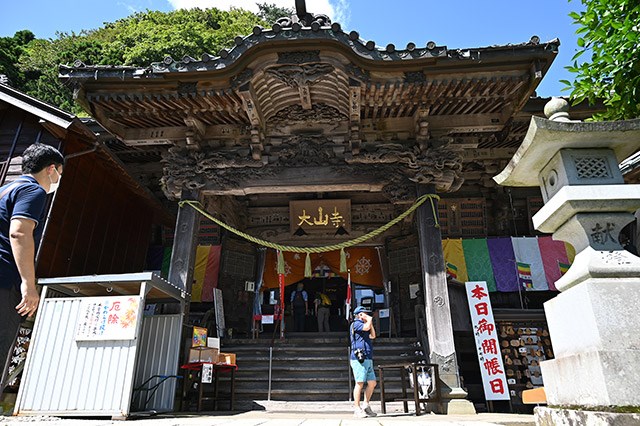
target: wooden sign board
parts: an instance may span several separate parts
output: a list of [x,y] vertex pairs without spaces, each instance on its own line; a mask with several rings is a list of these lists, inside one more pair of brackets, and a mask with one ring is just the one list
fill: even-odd
[[290,209],[290,229],[292,234],[299,235],[301,229],[306,233],[324,233],[331,234],[346,235],[351,232],[351,200],[347,199],[331,200],[323,200],[294,201],[290,201],[289,205]]

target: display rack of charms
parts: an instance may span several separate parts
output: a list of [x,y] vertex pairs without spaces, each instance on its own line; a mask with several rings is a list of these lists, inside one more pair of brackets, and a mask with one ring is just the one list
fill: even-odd
[[546,323],[542,322],[534,322],[498,321],[500,343],[512,405],[522,405],[522,390],[543,386],[540,364],[543,360],[553,358],[553,351]]

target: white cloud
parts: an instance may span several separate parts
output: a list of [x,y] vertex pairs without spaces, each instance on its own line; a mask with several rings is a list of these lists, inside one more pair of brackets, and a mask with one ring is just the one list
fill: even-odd
[[349,4],[347,0],[333,0],[335,4],[335,9],[336,11],[334,20],[341,24],[343,28],[347,28],[349,26],[350,18],[350,13]]
[[[256,2],[274,4],[279,7],[295,8],[295,2],[292,0],[168,0],[174,9],[188,9],[197,7],[203,9],[213,7],[224,10],[228,10],[232,7],[240,8],[254,12],[258,12],[258,8]],[[308,12],[316,14],[327,14],[331,19],[341,23],[343,27],[347,25],[350,15],[347,0],[307,0],[306,7]]]

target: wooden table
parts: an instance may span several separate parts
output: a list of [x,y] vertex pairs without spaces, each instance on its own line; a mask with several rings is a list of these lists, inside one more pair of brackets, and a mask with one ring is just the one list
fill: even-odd
[[[439,382],[439,372],[437,364],[418,364],[412,362],[408,363],[378,365],[379,376],[380,380],[381,398],[381,409],[383,414],[386,414],[386,402],[403,402],[404,413],[408,413],[408,401],[414,401],[415,405],[416,415],[421,415],[420,403],[424,402],[441,404],[441,396]],[[400,369],[402,388],[402,398],[387,399],[385,394],[384,371],[392,369]],[[427,398],[420,398],[418,381],[417,368],[422,366],[429,369],[433,369],[433,374],[431,374],[431,378],[435,391],[435,395]],[[413,397],[407,397],[407,368],[411,368],[413,380]]]
[[[182,399],[182,405],[184,410],[185,403],[189,401],[189,395],[194,383],[197,383],[197,412],[202,410],[203,401],[214,400],[213,410],[218,410],[218,402],[220,398],[219,393],[219,373],[230,373],[230,386],[229,403],[230,411],[234,411],[235,393],[235,372],[238,366],[234,364],[208,363],[197,362],[199,363],[189,363],[181,366],[181,369],[186,370],[184,375]],[[203,376],[202,371],[205,364],[212,365],[213,375],[211,383],[203,382]],[[214,388],[213,391],[213,396],[205,396],[204,391],[204,386],[212,384]]]

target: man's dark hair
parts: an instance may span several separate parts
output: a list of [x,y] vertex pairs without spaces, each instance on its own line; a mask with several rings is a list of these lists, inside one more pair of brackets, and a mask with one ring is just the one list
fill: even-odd
[[35,143],[26,148],[22,156],[22,173],[27,174],[31,174],[40,172],[45,168],[53,164],[57,166],[60,165],[64,165],[64,158],[60,152],[55,148],[49,145],[41,143]]

